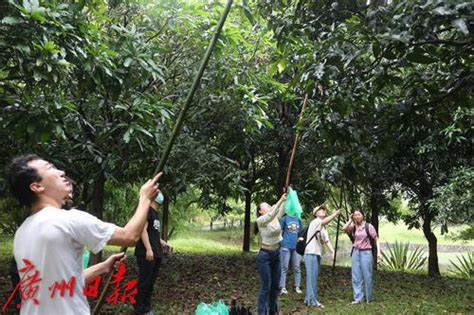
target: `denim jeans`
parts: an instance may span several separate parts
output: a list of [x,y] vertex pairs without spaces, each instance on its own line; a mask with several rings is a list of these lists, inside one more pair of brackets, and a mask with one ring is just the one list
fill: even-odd
[[371,250],[359,250],[354,248],[352,255],[352,283],[354,299],[356,301],[363,301],[364,297],[369,301],[373,301],[373,289],[372,285],[373,271],[373,258]]
[[268,250],[260,249],[260,250],[257,256],[257,264],[260,275],[260,290],[258,300],[258,315],[274,314],[278,314],[278,308],[277,299],[279,292],[279,286],[281,270],[280,263],[280,249],[272,250]]
[[296,251],[296,249],[290,249],[282,247],[280,250],[281,275],[279,287],[284,289],[286,286],[286,279],[289,267],[289,263],[291,259],[292,268],[294,273],[294,283],[295,287],[300,287],[301,281],[301,272],[300,267],[301,257]]
[[317,290],[318,276],[320,268],[321,256],[314,254],[305,254],[304,257],[306,272],[306,292],[305,303],[309,306],[317,306],[319,303],[318,299]]

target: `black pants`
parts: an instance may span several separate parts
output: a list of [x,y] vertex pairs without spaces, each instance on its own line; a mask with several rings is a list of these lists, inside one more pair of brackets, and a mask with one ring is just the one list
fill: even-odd
[[136,256],[137,261],[139,270],[138,281],[138,292],[136,296],[136,302],[134,305],[134,310],[135,314],[143,314],[152,311],[151,302],[151,298],[153,291],[153,287],[155,282],[157,278],[158,272],[161,262],[161,258],[155,258],[151,261],[146,260],[145,256]]

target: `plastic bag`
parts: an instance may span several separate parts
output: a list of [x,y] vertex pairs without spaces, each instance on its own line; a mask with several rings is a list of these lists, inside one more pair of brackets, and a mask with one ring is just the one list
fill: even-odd
[[84,249],[83,254],[83,265],[84,269],[88,268],[90,256],[90,252],[86,249]]
[[227,305],[221,300],[218,301],[213,304],[209,304],[202,302],[197,306],[195,314],[198,315],[229,315],[229,310]]
[[287,193],[287,197],[284,204],[285,213],[290,216],[301,218],[302,210],[296,191],[294,190],[290,187]]

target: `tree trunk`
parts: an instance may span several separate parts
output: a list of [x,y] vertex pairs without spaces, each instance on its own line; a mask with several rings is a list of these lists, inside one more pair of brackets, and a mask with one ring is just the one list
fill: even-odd
[[[83,186],[81,194],[81,201],[77,204],[78,208],[79,209],[86,210],[88,205],[89,195],[89,182],[86,180],[83,184]],[[74,204],[76,204],[75,201]],[[74,200],[74,195],[73,198]]]
[[[91,213],[99,219],[102,220],[103,218],[104,196],[105,179],[105,175],[102,169],[94,180],[93,192],[92,205]],[[89,266],[94,265],[102,261],[102,251],[97,254],[90,253],[90,259]]]
[[162,232],[161,230],[162,235],[163,236],[161,236],[164,241],[168,241],[169,237],[168,230],[169,232],[169,199],[165,194],[164,197],[163,205],[162,224]]
[[429,205],[429,201],[433,196],[433,191],[432,186],[429,182],[421,180],[421,184],[419,189],[418,198],[420,203],[420,207],[419,211],[423,219],[423,232],[425,236],[428,241],[429,252],[428,263],[428,275],[431,277],[440,277],[440,273],[438,260],[437,249],[437,239],[431,228],[431,224],[434,218],[435,214],[431,210]]
[[245,252],[249,252],[250,248],[250,244],[251,222],[251,195],[252,195],[251,191],[247,190],[245,192],[245,208],[244,229],[243,250]]
[[431,228],[431,224],[433,217],[428,205],[426,204],[422,204],[424,217],[423,228],[423,232],[425,236],[428,241],[429,248],[428,267],[428,275],[432,277],[439,277],[440,274],[437,251],[437,239]]
[[376,231],[378,236],[379,236],[379,206],[377,200],[378,202],[378,192],[374,191],[371,192],[370,201],[371,215],[370,222],[374,227]]
[[212,232],[213,228],[213,220],[215,219],[211,218],[210,223],[210,229]]

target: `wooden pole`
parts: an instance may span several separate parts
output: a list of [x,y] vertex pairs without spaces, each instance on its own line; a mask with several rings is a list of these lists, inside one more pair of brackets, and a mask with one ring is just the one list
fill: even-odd
[[[99,312],[105,300],[105,296],[106,294],[112,278],[114,270],[114,268],[112,268],[112,270],[107,274],[107,278],[106,279],[105,284],[100,295],[97,303],[94,309],[93,314],[99,314]],[[127,249],[126,247],[122,247],[121,250],[121,252],[126,253]]]
[[[300,135],[300,131],[297,129],[290,159],[288,167],[287,175],[285,185],[285,191],[287,191],[290,182],[292,166],[293,166],[296,150],[299,140]],[[306,94],[304,100],[301,112],[298,121],[297,126],[297,128],[299,124],[301,124],[306,106],[308,101],[308,94]]]

